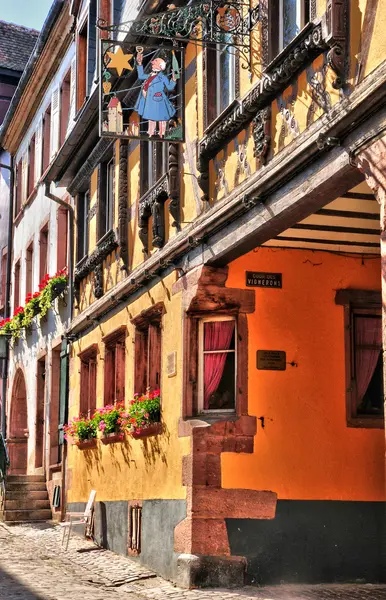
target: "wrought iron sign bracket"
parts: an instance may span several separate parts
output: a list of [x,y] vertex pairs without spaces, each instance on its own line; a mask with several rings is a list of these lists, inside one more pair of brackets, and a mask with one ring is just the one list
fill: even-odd
[[97,25],[99,29],[111,36],[118,33],[141,39],[146,38],[161,41],[172,42],[178,45],[184,43],[193,43],[197,45],[209,47],[223,52],[225,46],[230,53],[235,53],[240,56],[242,67],[251,71],[251,32],[260,18],[259,1],[255,6],[251,6],[249,2],[234,0],[227,1],[221,0],[204,0],[199,2],[194,2],[188,6],[176,7],[170,3],[170,10],[159,13],[154,13],[138,20],[124,22],[116,25],[108,25],[105,20],[99,19]]

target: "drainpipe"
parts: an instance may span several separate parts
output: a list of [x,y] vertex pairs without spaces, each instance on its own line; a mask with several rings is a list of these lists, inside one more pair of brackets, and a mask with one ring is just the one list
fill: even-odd
[[[7,169],[10,173],[9,207],[7,244],[8,246],[6,272],[6,287],[4,313],[4,318],[10,317],[10,298],[11,278],[12,256],[13,224],[14,185],[14,161],[12,155],[10,165],[0,163],[0,169]],[[7,383],[8,375],[9,353],[9,345],[7,342],[6,353],[6,357],[3,362],[2,383],[1,421],[1,430],[4,441],[6,439],[6,405]]]
[[[73,314],[74,282],[73,284],[74,277],[73,273],[74,269],[74,218],[75,216],[74,209],[71,205],[52,193],[50,190],[51,183],[45,181],[45,196],[57,203],[68,211],[69,221],[69,261],[68,270],[69,292],[69,305],[70,321],[73,316]],[[61,501],[61,520],[65,519],[66,506],[65,508],[66,482],[66,473],[67,451],[66,443],[63,445],[61,458],[62,462],[62,478]]]
[[50,188],[51,184],[46,181],[45,184],[45,193],[46,197],[47,197],[60,205],[68,211],[69,219],[69,261],[68,270],[69,292],[69,306],[70,320],[72,319],[73,313],[73,307],[74,289],[73,278],[74,280],[73,271],[74,247],[74,209],[71,204],[66,202],[57,196],[51,193]]

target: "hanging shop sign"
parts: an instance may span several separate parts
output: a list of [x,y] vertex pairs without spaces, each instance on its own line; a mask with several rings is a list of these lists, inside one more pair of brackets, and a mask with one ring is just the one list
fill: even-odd
[[262,370],[267,370],[282,371],[286,370],[286,351],[262,350],[257,350],[257,369]]
[[102,39],[101,43],[100,102],[100,137],[162,141],[184,142],[184,119],[184,52],[182,48],[170,46],[153,46],[135,45],[124,42]]
[[251,287],[276,288],[281,289],[282,287],[282,273],[253,272],[247,271],[246,274],[246,286]]

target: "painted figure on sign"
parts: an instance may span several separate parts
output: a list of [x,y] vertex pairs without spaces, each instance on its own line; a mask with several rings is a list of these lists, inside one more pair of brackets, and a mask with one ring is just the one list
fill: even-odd
[[123,116],[122,107],[120,102],[117,97],[113,96],[111,99],[108,106],[108,131],[120,134],[123,132]]
[[152,70],[150,74],[146,74],[142,65],[143,57],[143,53],[138,51],[137,58],[138,79],[144,81],[135,106],[135,109],[142,118],[148,120],[148,133],[149,137],[154,136],[156,129],[157,121],[159,124],[159,137],[162,138],[165,136],[167,122],[176,114],[176,109],[170,101],[165,91],[172,91],[176,86],[176,74],[173,69],[171,81],[165,74],[166,64],[165,59],[157,58],[151,61]]

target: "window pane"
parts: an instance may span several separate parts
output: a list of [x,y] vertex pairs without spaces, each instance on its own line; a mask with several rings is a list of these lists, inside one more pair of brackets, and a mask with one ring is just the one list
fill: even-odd
[[381,345],[382,340],[381,325],[381,317],[374,315],[356,315],[354,319],[355,371],[355,375],[357,396],[356,401],[358,414],[382,414],[383,410],[383,371]]
[[[218,57],[217,76],[217,113],[219,114],[228,107],[235,97],[235,58],[234,51],[230,48],[219,43],[217,46]],[[233,37],[229,34],[224,34],[224,42],[228,42],[231,43]]]
[[235,352],[225,353],[206,354],[204,358],[204,410],[227,410],[235,408]]
[[204,351],[229,350],[235,350],[235,321],[230,320],[228,321],[224,321],[204,322]]
[[289,44],[295,36],[299,33],[300,29],[300,15],[297,14],[297,0],[282,0],[283,4],[283,47]]

